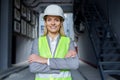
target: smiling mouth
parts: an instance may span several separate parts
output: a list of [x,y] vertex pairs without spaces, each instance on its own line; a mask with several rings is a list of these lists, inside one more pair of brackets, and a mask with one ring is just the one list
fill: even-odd
[[54,26],[49,27],[52,29],[56,29],[58,27]]

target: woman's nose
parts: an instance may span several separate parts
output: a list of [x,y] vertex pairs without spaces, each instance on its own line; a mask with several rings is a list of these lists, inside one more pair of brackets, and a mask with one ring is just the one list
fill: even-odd
[[53,26],[55,23],[55,21],[53,19],[51,23]]

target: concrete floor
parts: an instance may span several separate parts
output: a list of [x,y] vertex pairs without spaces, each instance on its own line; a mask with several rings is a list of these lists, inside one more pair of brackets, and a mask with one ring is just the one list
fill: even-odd
[[30,73],[28,68],[26,69],[25,69],[21,71],[17,72],[19,73],[14,73],[8,76],[7,78],[3,79],[4,80],[34,80],[34,74]]
[[[81,61],[80,60],[80,64],[81,64],[78,70],[73,70],[71,71],[72,73],[73,80],[101,80],[100,73],[99,75],[99,70],[96,69]],[[30,73],[28,68],[24,69],[23,70],[16,73],[14,73],[8,76],[7,78],[3,79],[4,80],[34,80],[34,74]],[[112,78],[113,77],[108,76],[107,75],[106,80],[117,80]]]

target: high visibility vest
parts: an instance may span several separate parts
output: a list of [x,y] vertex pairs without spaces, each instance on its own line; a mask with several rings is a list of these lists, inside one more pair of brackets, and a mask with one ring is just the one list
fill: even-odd
[[[38,73],[36,75],[35,80],[72,80],[70,71],[68,70],[61,70],[60,74],[54,74],[56,73],[51,74],[47,74],[46,72],[46,74]],[[57,46],[56,51],[54,57],[55,58],[64,58],[68,51],[70,40],[68,37],[65,37],[61,36]],[[38,43],[38,49],[40,54],[39,55],[46,58],[53,58],[50,50],[48,42],[46,36],[43,36],[39,38]]]

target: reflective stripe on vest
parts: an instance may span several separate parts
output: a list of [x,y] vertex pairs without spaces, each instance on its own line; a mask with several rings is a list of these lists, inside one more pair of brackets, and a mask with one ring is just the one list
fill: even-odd
[[[66,70],[65,71],[63,70],[59,73],[61,74],[44,74],[40,73],[36,74],[36,76],[35,80],[72,80],[70,71]],[[54,58],[64,58],[68,51],[70,40],[68,37],[65,37],[61,36],[58,44],[56,49]],[[46,36],[41,36],[43,37],[40,37],[38,41],[39,41],[38,44],[38,49],[40,54],[39,55],[46,58],[52,58],[52,56],[49,46]]]
[[52,77],[57,78],[64,78],[71,77],[71,73],[68,71],[62,71],[62,73],[61,71],[59,75],[57,74],[50,74],[52,75],[48,74],[41,74],[43,73],[39,74],[41,73],[36,74],[36,77],[43,78],[48,78]]
[[37,78],[36,76],[35,80],[72,80],[72,78],[71,77],[61,78],[48,78],[50,79],[46,78]]

